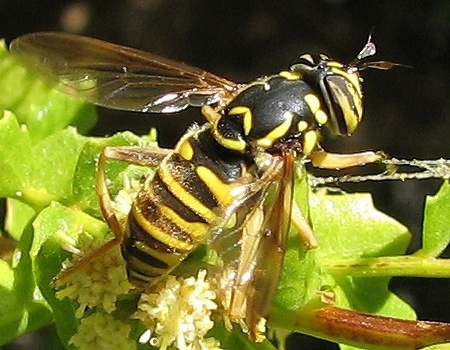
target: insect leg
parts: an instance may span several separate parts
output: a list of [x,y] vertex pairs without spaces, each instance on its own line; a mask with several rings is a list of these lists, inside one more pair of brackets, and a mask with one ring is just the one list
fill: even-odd
[[92,254],[78,261],[72,266],[56,276],[53,283],[57,287],[65,284],[70,276],[86,267],[93,261],[100,258],[108,252],[121,244],[125,233],[113,209],[111,197],[107,187],[106,170],[106,161],[111,160],[122,161],[131,164],[152,167],[156,166],[169,154],[170,150],[166,149],[143,147],[124,146],[122,147],[105,147],[100,155],[98,164],[96,180],[96,189],[101,211],[104,218],[114,235],[114,238],[100,247]]
[[220,113],[219,113],[210,106],[208,105],[204,105],[203,107],[202,105],[201,111],[202,115],[208,120],[208,122],[212,123],[220,117]]
[[304,246],[307,250],[315,249],[319,246],[319,242],[307,218],[303,214],[298,206],[294,200],[291,211],[291,222],[298,232],[301,241]]
[[109,160],[113,160],[122,161],[126,163],[138,165],[142,166],[155,167],[159,165],[159,163],[173,150],[169,149],[148,147],[124,146],[118,147],[106,147],[101,154]]
[[314,166],[325,169],[340,169],[352,167],[357,166],[361,166],[366,164],[379,162],[387,158],[387,155],[382,152],[376,152],[370,151],[362,152],[351,154],[345,154],[331,153],[324,151],[315,151],[310,154],[310,158]]
[[152,148],[146,148],[129,146],[127,147],[105,147],[101,154],[99,159],[96,183],[96,188],[101,211],[105,219],[115,236],[112,242],[116,242],[113,246],[121,244],[124,234],[121,226],[112,207],[112,201],[107,186],[107,180],[105,175],[106,171],[105,166],[107,160],[111,160],[122,161],[131,164],[139,165],[143,166],[154,167],[158,165],[171,150],[166,149]]

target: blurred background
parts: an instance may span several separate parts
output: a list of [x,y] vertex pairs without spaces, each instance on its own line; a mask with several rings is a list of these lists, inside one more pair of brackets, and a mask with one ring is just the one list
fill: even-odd
[[[378,47],[376,59],[398,62],[414,68],[394,68],[388,72],[369,70],[364,72],[366,103],[365,119],[357,133],[351,138],[325,142],[323,147],[334,152],[349,152],[368,149],[380,149],[397,158],[450,158],[450,51],[450,1],[439,1],[305,0],[225,0],[120,0],[98,1],[40,0],[0,0],[0,36],[9,41],[22,34],[37,31],[67,31],[90,36],[152,52],[186,62],[238,82],[246,82],[260,75],[274,73],[289,66],[302,52],[323,52],[343,62],[350,62],[363,46],[372,27],[375,27],[373,38]],[[372,192],[377,206],[409,227],[415,235],[412,252],[420,247],[420,235],[425,195],[434,193],[440,184],[437,180],[358,184],[354,190]],[[143,114],[100,110],[100,124],[92,131],[96,135],[106,135],[125,129],[144,134],[151,127],[158,127],[162,147],[170,147],[194,120],[202,122],[197,110],[191,109],[175,116],[165,115],[148,116]],[[420,279],[395,279],[390,287],[412,304],[422,319],[450,322],[450,288],[448,280]],[[57,349],[50,329],[19,340],[3,349]],[[289,341],[288,349],[334,349],[337,347],[302,336],[297,336]]]

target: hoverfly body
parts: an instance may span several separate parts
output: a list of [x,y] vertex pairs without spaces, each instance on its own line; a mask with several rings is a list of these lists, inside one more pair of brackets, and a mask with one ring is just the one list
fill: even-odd
[[[324,128],[333,136],[350,135],[356,130],[363,116],[363,100],[360,71],[367,68],[389,69],[396,64],[384,61],[366,62],[362,60],[376,53],[375,47],[370,38],[356,59],[349,64],[342,64],[323,54],[304,54],[288,69],[277,74],[260,78],[246,84],[239,84],[192,66],[152,54],[94,39],[71,34],[46,32],[25,35],[11,42],[11,52],[26,62],[29,67],[58,82],[61,90],[108,108],[149,113],[175,113],[190,106],[199,107],[207,122],[200,127],[192,128],[182,136],[173,149],[126,147],[105,147],[98,162],[97,191],[101,212],[116,237],[98,250],[97,256],[120,244],[130,280],[137,285],[149,285],[158,277],[169,273],[201,244],[205,243],[217,252],[225,267],[232,272],[232,292],[228,315],[231,320],[245,320],[251,337],[255,338],[256,327],[267,314],[280,277],[290,224],[296,228],[304,245],[309,249],[317,247],[318,243],[307,221],[293,201],[293,187],[295,164],[309,160],[317,167],[333,169],[350,167],[383,160],[383,154],[371,151],[345,155],[328,153],[321,149],[319,144]],[[113,210],[105,174],[107,160],[115,160],[156,168],[155,175],[147,179],[137,194],[125,227],[120,224]],[[58,276],[59,282],[87,261],[83,261]]]

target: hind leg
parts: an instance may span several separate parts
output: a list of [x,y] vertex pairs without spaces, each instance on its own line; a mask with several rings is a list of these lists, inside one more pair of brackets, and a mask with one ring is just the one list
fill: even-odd
[[156,148],[144,148],[131,146],[129,147],[106,147],[100,155],[98,163],[96,179],[96,190],[100,208],[104,218],[114,235],[113,239],[107,242],[99,248],[92,254],[85,257],[77,261],[74,265],[58,274],[54,280],[54,284],[57,288],[67,283],[67,278],[83,269],[92,262],[108,253],[112,249],[121,245],[125,234],[123,226],[120,223],[113,209],[112,205],[113,201],[107,187],[106,170],[106,162],[112,160],[148,167],[155,167],[169,154],[171,150]]

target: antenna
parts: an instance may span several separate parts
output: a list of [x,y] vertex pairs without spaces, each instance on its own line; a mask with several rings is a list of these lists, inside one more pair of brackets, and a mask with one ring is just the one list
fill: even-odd
[[376,54],[377,49],[375,44],[372,40],[372,35],[374,30],[373,26],[369,33],[368,38],[366,43],[357,55],[355,59],[349,64],[350,69],[355,69],[359,71],[369,68],[384,70],[388,70],[396,66],[399,66],[409,68],[413,68],[410,66],[398,63],[387,61],[379,61],[363,62],[363,60]]

